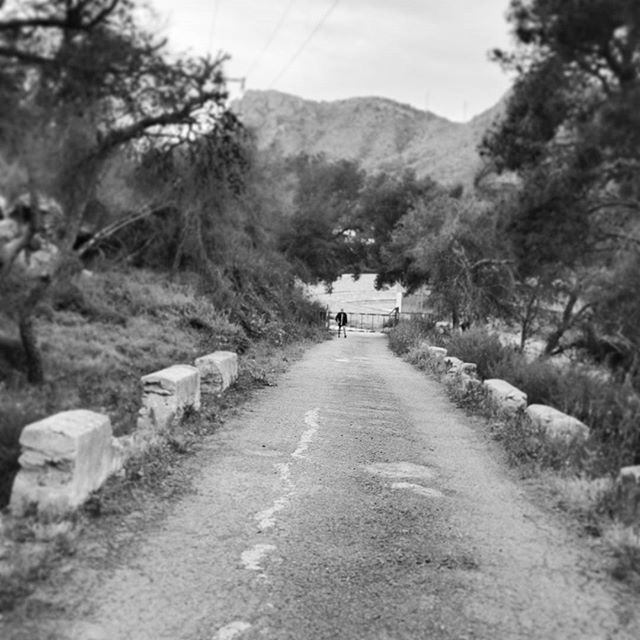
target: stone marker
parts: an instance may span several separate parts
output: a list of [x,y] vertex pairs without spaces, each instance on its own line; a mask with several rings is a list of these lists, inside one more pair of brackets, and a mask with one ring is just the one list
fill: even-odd
[[620,517],[623,523],[627,524],[631,524],[637,521],[640,516],[640,465],[621,467],[617,480],[617,495]]
[[14,481],[10,502],[11,511],[15,516],[34,512],[41,516],[55,517],[65,514],[84,502],[93,490],[97,490],[114,470],[111,420],[108,416],[86,410],[73,410],[59,413],[28,425],[23,429],[20,439],[22,453],[19,459],[20,469]]
[[498,379],[489,379],[484,381],[483,385],[493,406],[497,411],[502,413],[513,414],[525,409],[527,405],[527,395],[522,391],[505,381]]
[[213,394],[220,393],[229,387],[238,377],[238,357],[236,353],[229,351],[217,351],[210,354],[200,357],[195,360],[195,365],[200,372],[202,393]]
[[540,404],[531,404],[526,409],[526,413],[533,425],[542,429],[547,437],[551,440],[557,440],[570,441],[575,439],[586,440],[589,435],[589,429],[586,425],[576,418],[566,414],[552,407]]
[[444,359],[444,364],[446,369],[448,373],[453,373],[457,371],[459,367],[463,364],[462,360],[456,357],[452,356],[446,356]]
[[139,412],[138,421],[138,430],[159,435],[170,430],[181,418],[187,408],[200,409],[200,375],[198,369],[189,365],[174,365],[165,369],[141,377],[142,387],[142,406]]
[[438,347],[430,346],[427,350],[429,360],[431,361],[431,367],[436,373],[440,373],[445,370],[445,358],[447,355],[447,350],[443,348]]
[[477,364],[467,362],[463,362],[459,368],[460,373],[473,377],[477,377]]

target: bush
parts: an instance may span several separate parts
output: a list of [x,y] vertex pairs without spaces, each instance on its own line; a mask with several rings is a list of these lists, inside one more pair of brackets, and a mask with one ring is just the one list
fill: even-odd
[[520,353],[509,350],[503,359],[495,363],[492,373],[492,377],[506,380],[527,394],[528,404],[545,404],[561,409],[563,395],[565,390],[564,374],[555,364],[548,359],[540,359],[530,362]]
[[497,337],[484,329],[475,328],[468,331],[454,334],[447,340],[446,347],[450,355],[457,357],[465,362],[476,363],[478,374],[482,379],[498,377],[496,373],[500,363],[513,357],[513,350],[502,345]]
[[433,321],[419,317],[415,317],[408,320],[401,320],[389,333],[389,345],[393,352],[399,355],[404,355],[412,348],[418,346],[422,341],[427,339],[433,332],[435,325]]

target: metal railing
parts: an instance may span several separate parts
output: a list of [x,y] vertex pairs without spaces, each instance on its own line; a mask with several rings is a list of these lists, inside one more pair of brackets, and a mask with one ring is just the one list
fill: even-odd
[[[352,311],[345,309],[348,319],[347,329],[370,332],[377,332],[386,328],[390,328],[396,325],[403,320],[408,320],[414,317],[421,317],[427,319],[432,319],[431,314],[420,312],[401,312],[379,313],[372,313]],[[326,309],[325,313],[325,321],[327,328],[336,325],[335,320],[338,311]]]

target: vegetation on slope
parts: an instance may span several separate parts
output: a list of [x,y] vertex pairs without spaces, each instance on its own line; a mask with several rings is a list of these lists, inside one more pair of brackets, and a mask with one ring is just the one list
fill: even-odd
[[25,424],[58,410],[81,407],[109,413],[118,435],[132,430],[139,401],[139,375],[222,347],[244,352],[252,342],[264,341],[276,346],[300,337],[320,324],[319,310],[304,297],[290,265],[278,250],[276,233],[281,215],[267,176],[253,163],[253,150],[246,132],[227,108],[221,58],[179,59],[169,55],[164,44],[138,24],[140,3],[127,0],[91,0],[80,2],[5,2],[0,8],[0,91],[4,106],[0,119],[0,327],[0,505],[6,504],[18,454],[17,437]]

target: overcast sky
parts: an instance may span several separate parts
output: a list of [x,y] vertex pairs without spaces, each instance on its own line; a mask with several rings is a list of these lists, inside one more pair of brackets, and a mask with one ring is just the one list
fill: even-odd
[[[359,96],[381,96],[429,110],[453,120],[466,120],[495,104],[508,88],[510,79],[486,57],[490,48],[510,46],[509,29],[504,16],[509,0],[150,0],[157,10],[166,35],[174,49],[198,54],[222,51],[232,56],[225,68],[230,78],[246,78],[246,89],[274,89],[314,100],[333,100]],[[230,83],[230,88],[236,93],[240,83]]]

